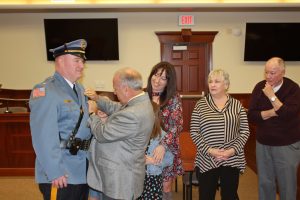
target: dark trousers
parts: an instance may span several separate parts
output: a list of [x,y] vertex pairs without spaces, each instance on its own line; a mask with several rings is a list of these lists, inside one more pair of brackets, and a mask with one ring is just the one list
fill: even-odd
[[216,168],[208,171],[204,173],[200,173],[198,168],[196,168],[196,171],[199,182],[199,200],[215,200],[216,191],[220,185],[221,199],[224,200],[238,200],[238,195],[237,193],[239,181],[239,169],[237,168],[222,166],[220,167]]
[[[88,200],[88,198],[89,188],[87,184],[80,184],[76,185],[68,184],[66,188],[61,188],[57,189],[57,193],[56,200]],[[39,188],[43,196],[43,199],[46,200],[50,200],[51,194],[51,184],[45,184],[39,184]]]

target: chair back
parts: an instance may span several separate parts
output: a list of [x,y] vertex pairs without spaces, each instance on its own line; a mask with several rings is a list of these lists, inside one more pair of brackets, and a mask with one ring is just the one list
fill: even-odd
[[193,171],[194,169],[194,163],[196,155],[197,150],[196,146],[193,142],[189,132],[185,132],[181,132],[181,133],[179,137],[179,146],[181,154],[181,158],[183,163],[183,167],[185,171]]

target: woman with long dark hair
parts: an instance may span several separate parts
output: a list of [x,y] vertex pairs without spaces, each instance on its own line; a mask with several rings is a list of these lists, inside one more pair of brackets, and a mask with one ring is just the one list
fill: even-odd
[[151,99],[160,106],[160,111],[159,115],[161,120],[161,126],[162,130],[166,132],[166,136],[161,140],[160,145],[156,148],[154,152],[154,156],[158,161],[162,160],[165,149],[170,150],[174,156],[173,163],[171,166],[164,168],[163,173],[163,199],[172,199],[172,192],[171,194],[173,180],[179,175],[183,174],[182,162],[180,158],[179,143],[179,135],[182,130],[183,126],[182,107],[182,103],[178,93],[176,90],[176,73],[175,69],[173,65],[167,62],[160,62],[153,67],[148,78],[147,91]]

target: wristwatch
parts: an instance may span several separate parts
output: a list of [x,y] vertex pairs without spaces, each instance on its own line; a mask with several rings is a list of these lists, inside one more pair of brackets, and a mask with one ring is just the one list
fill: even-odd
[[274,96],[270,98],[271,102],[275,102],[275,101],[277,98],[278,97]]

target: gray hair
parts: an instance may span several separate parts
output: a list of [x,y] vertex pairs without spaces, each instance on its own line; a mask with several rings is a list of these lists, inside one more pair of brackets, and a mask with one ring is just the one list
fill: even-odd
[[278,57],[273,57],[269,59],[266,63],[266,65],[269,64],[275,65],[279,67],[281,70],[285,70],[285,62],[282,58]]
[[143,86],[143,82],[141,74],[137,71],[131,68],[122,68],[115,72],[115,76],[119,76],[120,80],[122,85],[126,85],[130,88],[134,89],[135,90],[141,90]]
[[214,69],[216,70],[212,70],[209,74],[208,77],[208,81],[209,83],[213,76],[223,77],[224,81],[227,86],[227,91],[228,89],[230,84],[229,75],[225,70],[221,69]]

